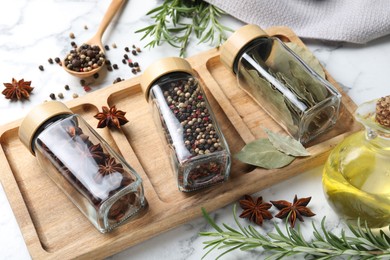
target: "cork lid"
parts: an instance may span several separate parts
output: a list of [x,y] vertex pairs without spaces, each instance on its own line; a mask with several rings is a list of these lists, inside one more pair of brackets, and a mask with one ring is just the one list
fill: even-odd
[[22,121],[19,130],[19,138],[23,144],[27,147],[32,154],[35,155],[33,150],[32,145],[33,138],[36,132],[39,128],[41,126],[47,121],[52,118],[58,115],[67,114],[72,114],[72,112],[64,103],[57,101],[48,101],[37,106],[32,109],[25,117]]
[[233,71],[233,67],[235,60],[237,56],[244,47],[253,40],[260,37],[268,36],[266,32],[262,30],[259,26],[253,24],[249,24],[240,28],[233,33],[225,42],[220,49],[220,59],[223,64],[228,68]]
[[140,80],[142,89],[146,99],[148,102],[149,95],[149,91],[155,81],[161,77],[170,73],[175,72],[186,72],[190,74],[194,74],[192,68],[188,61],[182,58],[176,57],[167,57],[169,58],[164,58],[157,61],[153,63],[149,66],[144,71]]

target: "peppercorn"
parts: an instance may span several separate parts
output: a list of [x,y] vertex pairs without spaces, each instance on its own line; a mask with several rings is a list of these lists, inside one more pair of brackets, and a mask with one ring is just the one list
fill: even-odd
[[139,54],[141,51],[142,50],[138,47],[137,46],[136,50]]
[[94,73],[93,76],[93,78],[97,79],[99,77],[99,73]]
[[77,93],[73,93],[72,97],[75,98],[79,97],[78,96],[78,94]]
[[137,73],[136,69],[132,68],[134,69],[131,70],[133,74],[136,74]]
[[112,46],[113,48],[117,48],[117,47],[116,43],[113,43]]
[[110,50],[109,46],[107,45],[104,46],[104,47],[107,51]]
[[118,65],[117,64],[113,64],[113,67],[116,71],[118,69]]
[[55,100],[56,98],[54,93],[52,93],[49,95],[52,100]]
[[75,38],[75,36],[73,32],[72,31],[69,35],[70,38],[73,39]]
[[132,54],[136,56],[137,55],[137,51],[136,50],[132,50]]
[[83,79],[80,80],[80,85],[83,86],[85,85],[86,81]]
[[58,97],[61,99],[65,98],[64,97],[63,93],[58,93]]
[[124,54],[124,58],[127,59],[129,59],[129,56],[126,54]]
[[87,30],[88,30],[88,26],[86,25],[84,25],[84,29]]
[[139,67],[139,63],[138,62],[134,62],[134,66],[137,67]]
[[124,50],[127,52],[129,52],[129,47],[125,47]]
[[129,67],[133,68],[134,66],[133,62],[130,62],[128,63]]
[[126,59],[122,59],[122,63],[125,64],[126,64]]
[[66,85],[64,86],[65,90],[70,90],[70,89],[69,85]]
[[52,58],[49,58],[48,61],[51,65],[52,64],[54,63]]
[[42,71],[44,71],[44,67],[41,65],[39,65],[39,69]]
[[55,60],[56,63],[60,63],[61,61],[59,57],[56,57]]

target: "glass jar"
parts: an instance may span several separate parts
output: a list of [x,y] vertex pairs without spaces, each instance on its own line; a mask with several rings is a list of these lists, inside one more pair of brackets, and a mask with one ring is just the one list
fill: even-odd
[[19,137],[21,141],[37,159],[40,166],[56,184],[101,233],[109,232],[140,211],[146,204],[143,189],[142,180],[133,168],[103,140],[101,136],[79,115],[74,113],[63,103],[56,101],[49,101],[37,106],[30,111],[21,123],[19,130]]
[[355,224],[359,217],[362,223],[367,220],[368,227],[377,228],[385,227],[390,225],[390,128],[382,126],[375,121],[377,99],[359,106],[355,113],[355,119],[365,126],[365,130],[354,133],[346,138],[332,150],[324,166],[322,181],[324,192],[329,203],[334,210],[346,220],[354,220],[350,223]]
[[176,177],[179,190],[187,192],[207,187],[214,184],[226,181],[229,177],[231,160],[228,145],[218,125],[205,94],[190,65],[185,59],[172,57],[159,60],[147,68],[144,72],[141,79],[141,85],[147,101],[151,105],[155,123],[159,131]]
[[246,25],[235,32],[221,47],[220,56],[221,61],[228,69],[236,74],[239,87],[255,100],[260,106],[294,138],[302,143],[306,143],[333,126],[338,118],[341,95],[331,84],[320,76],[278,38],[269,36],[259,27],[255,25]]

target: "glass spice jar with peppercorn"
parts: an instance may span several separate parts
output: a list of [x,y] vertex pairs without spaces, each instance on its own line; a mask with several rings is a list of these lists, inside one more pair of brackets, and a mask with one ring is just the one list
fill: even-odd
[[201,85],[195,76],[191,66],[185,59],[174,57],[159,60],[147,68],[142,75],[141,84],[146,99],[151,106],[155,121],[170,158],[172,168],[176,176],[179,190],[187,192],[207,187],[227,180],[230,173],[231,157],[227,143],[218,125]]
[[21,141],[37,159],[40,166],[55,183],[90,221],[100,232],[104,233],[110,231],[138,213],[145,206],[146,202],[143,189],[142,180],[134,169],[118,154],[103,139],[80,115],[74,113],[63,103],[56,101],[49,101],[35,107],[26,115],[19,128],[19,137]]

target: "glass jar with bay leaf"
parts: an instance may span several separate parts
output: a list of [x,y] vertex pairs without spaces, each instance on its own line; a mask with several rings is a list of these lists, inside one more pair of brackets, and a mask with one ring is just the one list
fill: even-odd
[[146,99],[151,106],[155,123],[170,159],[171,165],[176,177],[179,190],[186,192],[193,191],[226,181],[229,177],[231,160],[228,145],[221,131],[204,92],[202,86],[195,76],[190,64],[185,59],[173,57],[159,60],[148,67],[144,72],[141,79],[141,85]]
[[277,38],[267,35],[259,26],[249,24],[239,29],[221,46],[220,56],[221,62],[228,68],[236,74],[239,86],[250,96],[277,122],[293,137],[303,143],[308,142],[334,125],[338,118],[341,99],[341,94],[323,77],[314,70],[283,42]]
[[19,128],[19,137],[21,141],[37,159],[39,164],[43,170],[99,231],[103,233],[109,232],[134,216],[146,205],[141,178],[133,168],[125,161],[123,157],[116,153],[102,137],[78,114],[74,114],[64,103],[56,101],[49,101],[35,107],[26,115]]

